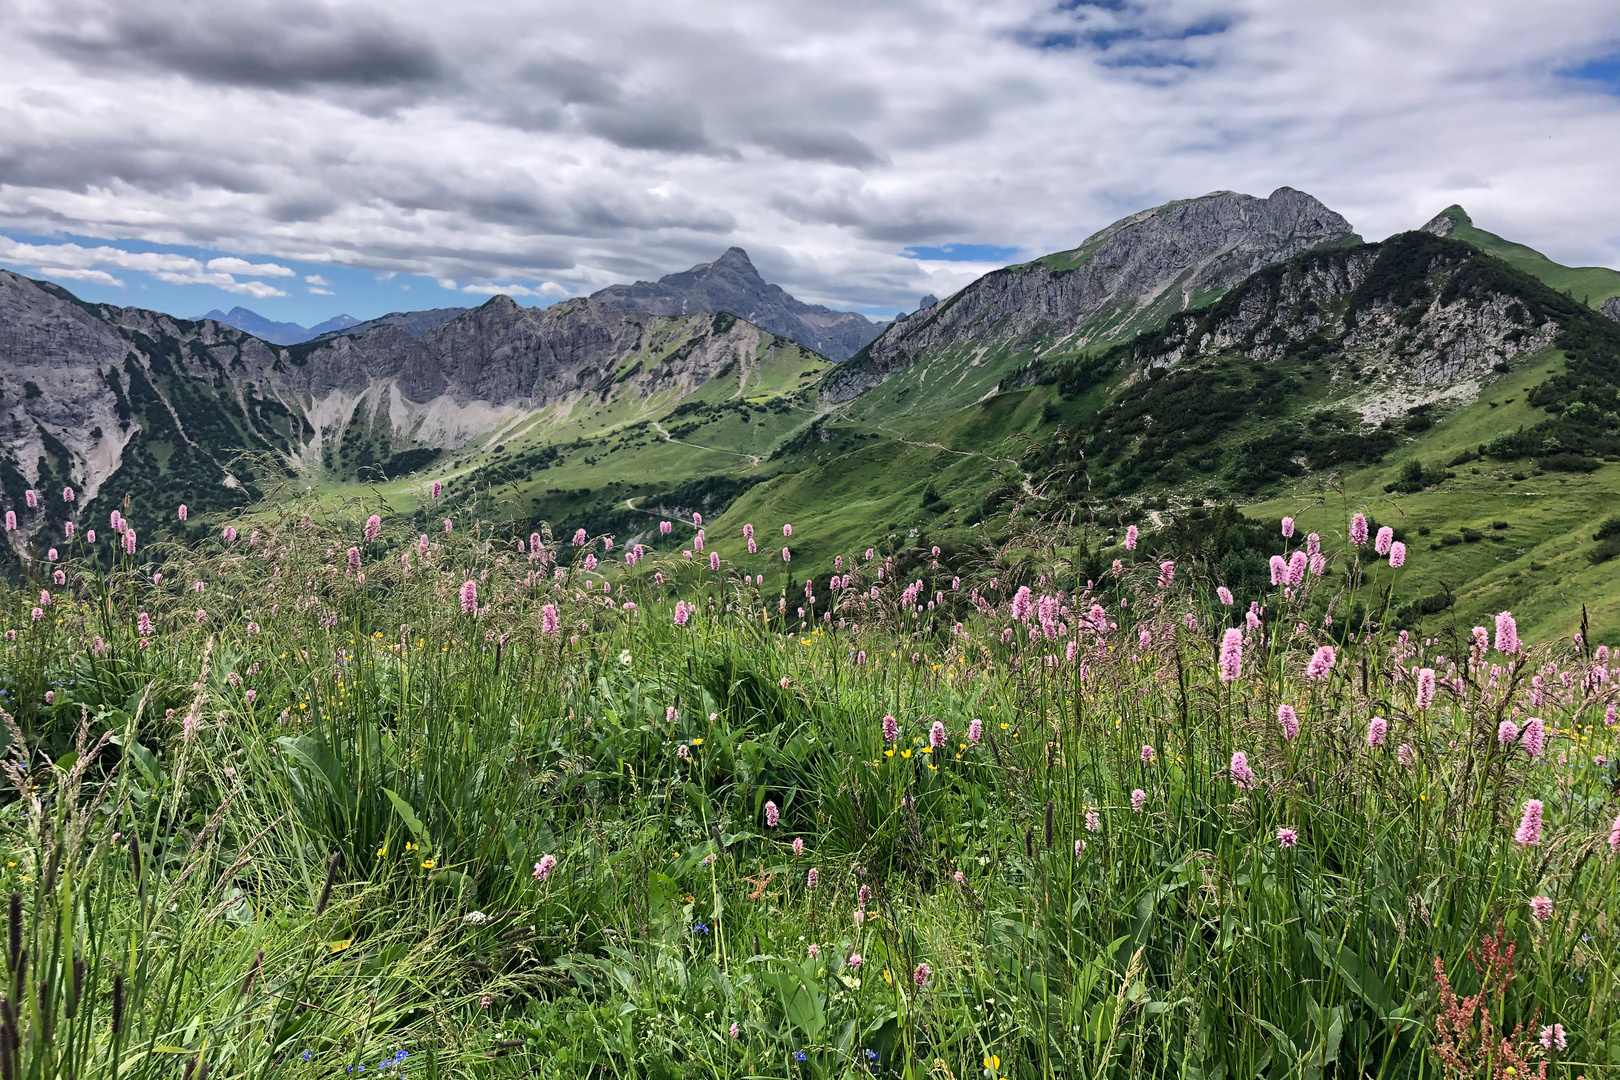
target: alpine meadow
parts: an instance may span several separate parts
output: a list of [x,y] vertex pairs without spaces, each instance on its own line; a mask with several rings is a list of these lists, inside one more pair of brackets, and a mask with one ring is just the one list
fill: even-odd
[[542,20],[495,5],[256,0],[179,13],[160,0],[0,10],[10,60],[0,114],[0,768],[0,1080],[1592,1080],[1620,1076],[1620,281],[1611,221],[1619,90],[1614,11],[1566,0],[1527,23],[1490,0],[1467,11],[1287,14],[1260,0],[871,5],[545,5]]

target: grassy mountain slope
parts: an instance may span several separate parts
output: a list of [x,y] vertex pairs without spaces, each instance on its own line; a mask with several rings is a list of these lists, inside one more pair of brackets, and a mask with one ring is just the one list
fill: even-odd
[[1594,308],[1601,308],[1605,300],[1620,295],[1620,271],[1605,267],[1569,267],[1557,263],[1530,247],[1512,242],[1490,232],[1477,228],[1462,206],[1454,205],[1447,208],[1424,226],[1425,230],[1470,244],[1502,260],[1558,290]]
[[[1549,350],[1495,384],[1482,399],[1452,415],[1381,464],[1347,473],[1333,486],[1316,479],[1293,486],[1284,494],[1246,508],[1250,515],[1273,521],[1285,514],[1295,517],[1302,531],[1320,531],[1327,549],[1342,548],[1350,516],[1358,510],[1404,531],[1412,554],[1400,590],[1406,597],[1431,597],[1434,610],[1422,625],[1433,631],[1452,618],[1465,630],[1508,608],[1542,637],[1578,631],[1584,605],[1594,629],[1610,638],[1620,629],[1620,561],[1592,561],[1599,546],[1592,536],[1602,521],[1620,511],[1620,466],[1610,461],[1590,473],[1541,470],[1528,462],[1495,460],[1474,456],[1503,431],[1544,420],[1544,411],[1528,402],[1534,387],[1564,369],[1564,355]],[[1394,489],[1413,460],[1429,468],[1432,482],[1409,494]]]

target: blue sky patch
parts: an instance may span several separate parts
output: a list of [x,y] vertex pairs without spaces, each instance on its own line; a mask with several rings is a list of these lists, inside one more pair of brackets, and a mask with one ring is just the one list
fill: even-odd
[[1564,70],[1561,74],[1573,78],[1597,83],[1608,93],[1620,95],[1620,51],[1606,56],[1592,59],[1577,67]]
[[997,262],[1006,262],[1018,254],[1020,248],[981,244],[954,243],[936,247],[925,246],[905,248],[904,257],[926,261]]

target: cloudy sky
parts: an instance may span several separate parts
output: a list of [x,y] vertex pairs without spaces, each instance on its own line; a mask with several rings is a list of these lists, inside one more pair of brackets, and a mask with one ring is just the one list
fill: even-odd
[[883,314],[912,307],[924,291],[944,295],[996,264],[1068,247],[1128,211],[1221,188],[1263,195],[1284,184],[1314,193],[1372,240],[1416,225],[1456,201],[1481,225],[1573,264],[1620,264],[1620,7],[1612,0],[1063,0],[715,0],[542,3],[272,0],[8,0],[0,12],[0,265],[56,279],[88,297],[191,314],[241,303],[274,318],[313,323],[334,315],[474,303],[499,290],[532,304],[685,268],[741,244],[769,278],[807,300]]

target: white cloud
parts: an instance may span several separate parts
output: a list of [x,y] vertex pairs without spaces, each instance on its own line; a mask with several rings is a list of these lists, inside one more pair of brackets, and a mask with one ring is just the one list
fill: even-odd
[[309,285],[321,287],[329,287],[332,283],[319,274],[314,274],[304,276],[304,281]]
[[331,296],[335,294],[333,290],[316,286],[310,286],[307,291],[311,294]]
[[212,259],[206,265],[208,270],[233,274],[245,274],[274,277],[297,277],[297,271],[274,263],[254,264],[236,257],[221,257]]
[[91,269],[51,267],[39,267],[39,272],[46,277],[87,282],[111,286],[123,287],[125,282],[104,271]]
[[209,285],[230,293],[260,298],[286,296],[283,290],[259,281],[238,281],[231,273],[209,268],[221,264],[253,265],[234,258],[215,259],[206,265],[197,259],[176,253],[160,252],[131,252],[110,246],[85,247],[77,244],[27,244],[0,235],[0,261],[49,269],[57,275],[87,281],[122,284],[110,275],[91,268],[103,266],[146,273],[161,281],[173,284],[194,284]]
[[360,0],[322,10],[318,32],[297,0],[242,0],[185,14],[160,0],[17,0],[0,8],[7,63],[0,70],[0,227],[246,252],[268,264],[128,252],[129,263],[52,243],[56,267],[173,274],[239,291],[292,275],[281,263],[303,261],[456,282],[545,282],[570,295],[707,262],[732,243],[746,247],[768,279],[813,302],[909,308],[979,268],[904,259],[904,247],[959,242],[1059,251],[1131,210],[1224,187],[1264,195],[1284,183],[1312,192],[1374,239],[1413,226],[1460,200],[1480,224],[1570,263],[1620,264],[1620,93],[1558,73],[1620,50],[1620,9],[1611,0],[1302,4],[1288,0],[1150,0],[1056,5],[1049,0],[909,0],[761,5],[620,0],[609,17],[600,5],[553,5],[541,21],[514,21],[507,5]]
[[551,299],[560,299],[570,295],[569,291],[557,283],[548,281],[535,286],[527,286],[520,284],[468,284],[460,286],[459,291],[466,293],[482,295],[491,295],[503,294],[515,297],[527,297]]

